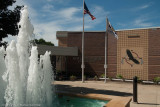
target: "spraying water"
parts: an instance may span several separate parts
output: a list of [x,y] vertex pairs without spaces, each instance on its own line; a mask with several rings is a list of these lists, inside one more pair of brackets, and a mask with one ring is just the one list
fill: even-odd
[[5,60],[6,58],[6,65],[7,69],[4,76],[3,77],[5,81],[6,79],[7,84],[7,88],[5,92],[5,97],[4,97],[6,101],[6,105],[7,107],[12,105],[16,105],[20,102],[23,102],[20,100],[22,100],[22,96],[20,95],[22,95],[21,88],[20,79],[19,64],[18,55],[15,41],[11,41],[10,45],[7,47],[6,52],[7,54]]
[[6,83],[3,79],[2,76],[6,70],[5,60],[4,57],[5,51],[4,47],[0,47],[0,104],[3,104],[4,102],[4,97],[5,93],[4,95],[6,87]]
[[52,67],[50,59],[50,52],[46,52],[45,55],[40,56],[40,63],[38,60],[38,54],[37,47],[33,46],[32,45],[31,52],[29,52],[29,40],[33,33],[33,27],[29,20],[28,15],[27,7],[26,6],[22,9],[21,14],[21,19],[18,25],[20,26],[19,33],[17,39],[17,43],[16,41],[12,41],[6,49],[6,50],[2,47],[0,47],[0,100],[0,106],[4,106],[6,107],[10,106],[13,107],[28,106],[32,106],[51,107],[53,104],[53,90],[51,84],[53,80],[53,74]]
[[38,56],[37,47],[32,47],[31,51],[30,62],[29,71],[28,69],[29,73],[28,71],[29,75],[28,77],[27,92],[27,103],[31,104],[33,102],[37,104],[40,104],[41,100],[40,102],[41,94],[41,80],[40,76],[41,70],[39,67],[38,62]]
[[26,99],[27,79],[28,75],[29,61],[29,51],[28,53],[29,47],[29,38],[32,36],[33,32],[33,27],[28,18],[28,13],[26,5],[21,11],[21,19],[19,23],[17,24],[20,26],[18,35],[17,40],[17,45],[16,43],[17,49],[19,60],[19,68],[20,72],[21,84],[23,89],[22,89],[23,91],[22,96],[24,101],[23,102],[24,104]]

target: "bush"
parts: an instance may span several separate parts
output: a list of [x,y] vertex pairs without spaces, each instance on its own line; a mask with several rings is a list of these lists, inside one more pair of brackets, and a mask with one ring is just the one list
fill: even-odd
[[137,77],[137,79],[138,83],[142,83],[142,81],[140,77]]
[[84,76],[84,80],[87,80],[87,78],[85,74]]
[[97,75],[96,77],[95,75],[94,80],[96,80],[97,82],[98,78]]
[[140,77],[137,77],[137,80],[141,80]]
[[60,70],[56,70],[57,75],[58,74],[63,72]]
[[110,81],[112,81],[112,77],[108,77]]
[[56,70],[55,76],[56,78],[56,80],[62,80],[63,78],[62,71],[60,70]]
[[71,77],[70,75],[70,79],[71,81],[75,81],[77,78],[77,77],[72,75]]
[[101,78],[105,78],[105,74],[101,74],[100,78],[101,76]]
[[121,74],[117,74],[116,78],[121,79],[123,79],[123,76]]
[[123,80],[121,81],[125,81],[124,77],[120,74],[117,74],[116,78],[121,79]]
[[155,77],[153,80],[157,85],[159,81],[160,83],[160,77]]

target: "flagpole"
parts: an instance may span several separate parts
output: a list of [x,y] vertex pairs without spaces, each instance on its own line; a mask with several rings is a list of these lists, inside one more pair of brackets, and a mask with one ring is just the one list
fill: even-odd
[[81,64],[82,72],[82,83],[84,83],[84,0],[83,1],[83,26],[82,39],[82,66]]
[[106,16],[106,27],[105,40],[105,66],[104,64],[105,72],[105,81],[104,82],[106,83],[107,69],[107,52],[108,52],[107,48],[107,44],[108,32],[108,18]]

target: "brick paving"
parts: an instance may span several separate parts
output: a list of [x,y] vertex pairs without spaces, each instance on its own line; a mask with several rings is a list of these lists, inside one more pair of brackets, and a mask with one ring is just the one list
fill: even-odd
[[[107,81],[106,85],[103,81],[85,81],[85,83],[83,83],[80,81],[55,81],[54,83],[57,91],[62,91],[76,93],[86,94],[87,93],[92,93],[103,94],[117,96],[127,97],[131,97],[132,98],[133,89],[133,85],[132,82],[123,82],[111,81]],[[137,103],[133,103],[133,100],[130,104],[131,107],[160,107],[160,85],[152,85],[142,84],[138,84],[138,105]]]

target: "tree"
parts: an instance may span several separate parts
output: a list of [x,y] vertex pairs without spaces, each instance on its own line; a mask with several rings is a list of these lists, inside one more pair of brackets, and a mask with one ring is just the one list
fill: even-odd
[[35,43],[38,44],[46,45],[53,46],[55,45],[51,42],[48,42],[41,38],[42,39],[37,40],[39,39],[35,39]]
[[2,42],[2,38],[8,37],[8,35],[10,35],[14,36],[18,34],[18,32],[19,32],[17,23],[20,21],[20,11],[23,6],[17,6],[13,9],[15,10],[10,10],[9,11],[8,6],[13,6],[11,5],[17,1],[15,0],[0,0],[0,45],[2,45],[1,40]]

